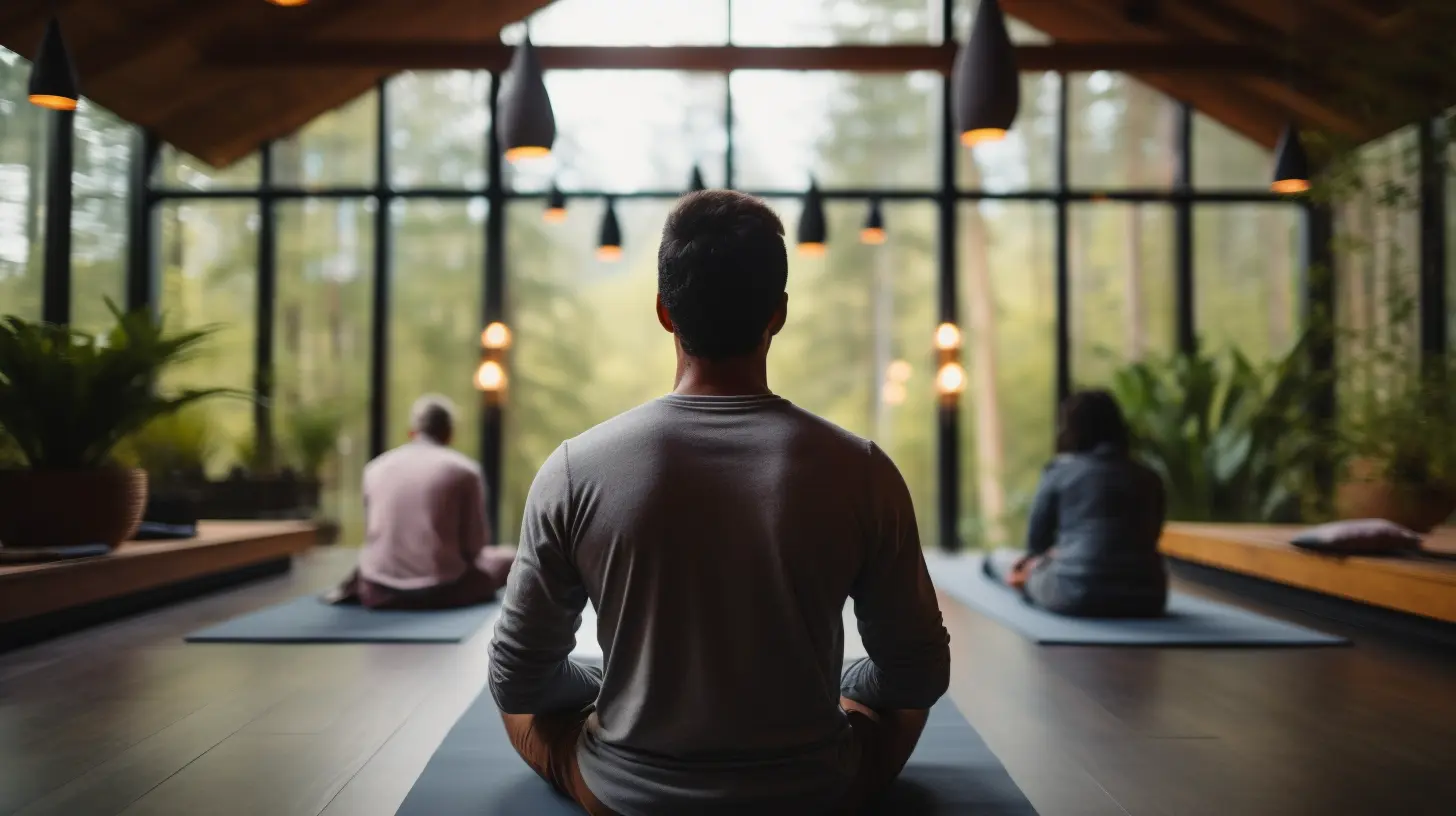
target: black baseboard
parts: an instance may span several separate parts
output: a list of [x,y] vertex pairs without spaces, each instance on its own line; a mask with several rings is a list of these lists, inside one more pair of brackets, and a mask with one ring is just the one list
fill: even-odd
[[1435,647],[1456,652],[1456,625],[1423,617],[1381,608],[1267,580],[1174,558],[1167,558],[1177,577],[1242,596],[1267,604],[1293,609],[1303,613],[1422,647]]
[[65,609],[0,625],[0,654],[25,647],[100,624],[113,622],[129,616],[246,583],[287,573],[292,567],[292,557],[284,557],[226,572],[204,576],[173,584],[77,607]]

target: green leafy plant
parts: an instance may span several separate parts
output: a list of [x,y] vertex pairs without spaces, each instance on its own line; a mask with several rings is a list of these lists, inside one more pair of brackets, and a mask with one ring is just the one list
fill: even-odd
[[329,407],[313,406],[297,408],[289,417],[289,435],[293,456],[305,477],[317,479],[332,455],[336,452],[343,419],[339,411]]
[[1316,494],[1318,469],[1329,461],[1331,431],[1308,419],[1308,404],[1328,375],[1313,371],[1308,359],[1309,333],[1282,359],[1261,369],[1235,349],[1218,356],[1195,354],[1130,364],[1115,372],[1112,389],[1124,409],[1133,432],[1135,455],[1162,476],[1168,492],[1168,514],[1171,519],[1195,521],[1290,521],[1299,517]]
[[161,320],[143,311],[124,314],[107,301],[117,325],[105,336],[93,337],[64,326],[24,320],[14,315],[0,318],[0,423],[12,438],[26,466],[37,469],[84,469],[105,466],[119,441],[160,418],[208,397],[235,392],[224,389],[184,389],[168,394],[159,388],[159,376],[166,368],[193,355],[215,329],[205,328],[168,334]]
[[180,476],[201,476],[217,450],[216,436],[208,415],[197,405],[155,419],[122,441],[115,450],[117,460],[146,470],[155,477]]

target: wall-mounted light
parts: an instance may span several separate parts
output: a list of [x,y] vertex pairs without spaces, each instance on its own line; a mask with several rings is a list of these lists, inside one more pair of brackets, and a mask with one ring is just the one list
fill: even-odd
[[942,351],[955,350],[961,348],[962,338],[962,332],[954,323],[944,322],[937,327],[934,337],[935,348]]
[[877,198],[872,198],[869,203],[866,218],[860,233],[860,239],[862,243],[872,245],[884,244],[887,238],[880,200]]
[[544,74],[537,55],[528,33],[514,52],[509,69],[503,79],[499,97],[498,132],[505,159],[512,162],[549,156],[556,134],[554,113],[544,80]]
[[566,198],[553,181],[548,195],[546,207],[543,212],[543,220],[549,223],[562,223],[567,219]]
[[76,110],[80,96],[78,79],[58,22],[54,17],[47,22],[30,74],[28,91],[29,101],[37,106],[53,110],[70,111]]
[[963,145],[970,147],[983,143],[1002,139],[1015,121],[1019,108],[1020,82],[1015,53],[998,0],[981,0],[967,42],[958,50],[953,71],[953,96],[956,127]]
[[614,200],[609,198],[606,202],[606,206],[601,225],[599,244],[596,254],[597,259],[604,262],[615,262],[623,257],[621,229],[615,211]]
[[1306,192],[1310,189],[1310,164],[1301,139],[1296,123],[1289,122],[1282,133],[1276,149],[1274,174],[1271,186],[1272,191],[1283,194],[1294,194]]
[[505,370],[499,361],[492,359],[488,359],[479,364],[474,380],[475,387],[479,390],[488,394],[497,394],[505,389],[507,380]]
[[502,350],[507,348],[511,345],[512,337],[510,330],[504,323],[497,321],[489,324],[483,331],[481,337],[482,348],[490,350]]
[[803,204],[797,230],[797,243],[800,254],[809,257],[821,257],[827,253],[827,227],[821,193],[815,180],[811,178],[809,186],[803,198]]
[[942,397],[953,397],[962,393],[966,386],[966,371],[958,362],[949,361],[941,364],[936,376],[936,390]]

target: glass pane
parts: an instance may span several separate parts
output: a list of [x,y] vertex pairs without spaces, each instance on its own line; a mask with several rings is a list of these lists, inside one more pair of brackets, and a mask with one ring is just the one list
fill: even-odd
[[391,214],[394,254],[390,296],[388,442],[392,445],[407,441],[409,412],[415,398],[425,393],[441,393],[455,402],[459,415],[453,446],[473,458],[479,455],[479,396],[471,381],[480,356],[485,200],[460,201],[406,200],[394,201]]
[[127,184],[133,126],[83,98],[74,121],[75,138],[73,178],[72,267],[72,325],[88,332],[106,332],[116,323],[105,302],[109,298],[119,309],[126,307]]
[[[955,0],[953,11],[953,38],[958,42],[964,42],[968,39],[975,13],[979,6],[979,0]],[[1048,35],[1018,19],[1007,16],[1007,26],[1012,42],[1020,44],[1049,44],[1052,40]]]
[[1194,208],[1194,281],[1196,320],[1201,345],[1210,352],[1235,347],[1256,363],[1281,357],[1293,346],[1300,328],[1300,239],[1304,219],[1298,206],[1275,204],[1207,204]]
[[[826,207],[831,239],[826,257],[807,259],[790,248],[789,315],[785,329],[775,340],[769,359],[769,385],[798,405],[860,435],[877,441],[899,468],[911,491],[923,544],[930,546],[937,542],[935,463],[935,392],[931,340],[936,323],[936,259],[937,207],[930,201],[887,202],[882,206],[888,240],[882,245],[864,245],[857,238],[867,213],[865,201],[832,201]],[[799,216],[799,201],[790,199],[773,201],[791,235]]]
[[319,116],[292,136],[278,141],[274,145],[273,164],[276,184],[286,186],[295,185],[313,189],[331,186],[368,186],[374,183],[376,176],[377,120],[377,95],[372,91],[341,107]]
[[979,145],[972,149],[957,147],[957,182],[961,189],[997,192],[1019,192],[1029,190],[1052,190],[1056,184],[1057,133],[1059,96],[1057,74],[1047,72],[1042,74],[1023,73],[1021,77],[1021,107],[1015,123],[1003,140]]
[[319,412],[340,422],[336,454],[318,475],[323,485],[321,510],[340,521],[343,542],[362,542],[361,474],[368,457],[368,422],[373,228],[372,201],[354,200],[323,201],[311,199],[278,204],[278,253],[273,422],[284,460],[298,464],[299,457],[292,445],[296,423]]
[[939,4],[918,0],[732,0],[732,42],[737,45],[780,46],[829,45],[849,43],[926,43],[939,41],[941,28]]
[[391,79],[387,89],[388,97],[390,168],[393,184],[400,187],[436,186],[483,188],[486,182],[486,141],[490,126],[488,101],[490,77],[488,73],[464,71],[406,72]]
[[617,202],[616,210],[624,238],[624,257],[613,264],[594,259],[603,209],[601,201],[571,201],[567,220],[557,225],[542,222],[540,201],[511,201],[507,219],[508,324],[514,329],[505,433],[501,529],[503,540],[515,541],[527,489],[541,463],[563,441],[604,420],[671,390],[675,363],[672,340],[655,321],[656,255],[661,229],[671,201],[634,200]]
[[962,460],[961,539],[972,546],[1022,545],[1026,515],[1041,472],[1053,451],[1055,398],[1054,283],[1055,211],[1051,204],[995,201],[961,204],[959,245],[960,315],[966,339],[962,358],[968,374],[967,388],[961,399],[961,454]]
[[933,187],[938,176],[941,78],[933,73],[859,74],[824,72],[742,71],[733,73],[735,161],[735,188],[787,192],[804,190],[812,173],[823,187]]
[[1215,120],[1200,113],[1194,113],[1192,150],[1194,161],[1193,184],[1196,189],[1242,189],[1267,191],[1272,180],[1273,166],[1272,151],[1224,126]]
[[1069,182],[1076,189],[1166,188],[1172,185],[1176,167],[1174,144],[1177,106],[1173,100],[1123,74],[1101,71],[1088,74],[1069,74]]
[[179,188],[204,190],[213,189],[254,188],[259,185],[261,178],[261,163],[257,152],[253,153],[224,168],[218,169],[169,145],[163,145],[156,177],[153,183],[159,187],[169,189]]
[[[257,246],[258,211],[255,203],[240,201],[166,201],[156,210],[159,221],[157,253],[160,272],[160,309],[169,330],[192,329],[210,325],[220,327],[199,356],[169,368],[166,378],[169,387],[227,387],[251,393],[254,386],[254,360],[256,340]],[[208,417],[214,449],[209,471],[219,477],[234,465],[243,464],[253,436],[253,404],[245,399],[217,398],[198,408]]]
[[546,190],[554,174],[562,189],[622,192],[641,190],[686,190],[694,163],[700,164],[708,185],[722,185],[726,141],[724,107],[726,92],[722,75],[664,71],[619,70],[549,71],[546,81],[557,119],[557,136],[552,158],[506,165],[510,188],[523,191]]
[[1071,298],[1071,369],[1074,382],[1080,386],[1104,386],[1110,383],[1113,372],[1123,364],[1172,352],[1175,338],[1173,287],[1174,252],[1173,213],[1169,205],[1102,202],[1070,206],[1068,256]]
[[47,121],[42,110],[28,102],[29,63],[12,52],[0,47],[0,314],[14,314],[30,319],[40,319],[42,303],[43,203]]
[[[539,45],[640,46],[712,45],[727,43],[728,23],[728,0],[695,0],[689,3],[678,0],[556,0],[530,16],[530,29],[533,41]],[[520,42],[525,26],[513,23],[501,32],[501,39],[510,45]]]

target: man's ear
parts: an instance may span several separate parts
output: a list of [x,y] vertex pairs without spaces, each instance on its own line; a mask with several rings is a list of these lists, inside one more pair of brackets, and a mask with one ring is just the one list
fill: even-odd
[[675,327],[667,309],[663,303],[660,294],[656,298],[655,305],[658,321],[664,330],[670,333],[675,333]]
[[773,316],[768,327],[768,337],[776,336],[783,328],[786,322],[787,314],[788,294],[784,293],[780,304]]

